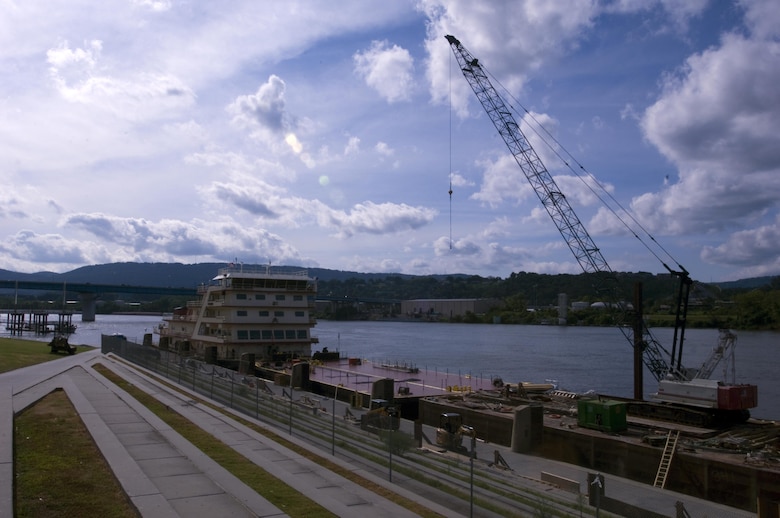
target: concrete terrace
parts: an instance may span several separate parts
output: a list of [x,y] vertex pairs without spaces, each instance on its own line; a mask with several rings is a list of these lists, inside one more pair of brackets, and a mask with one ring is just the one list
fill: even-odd
[[[94,350],[0,375],[0,516],[13,516],[13,415],[28,407],[55,389],[65,390],[123,488],[143,517],[185,516],[248,516],[277,517],[285,514],[196,448],[127,393],[96,372],[92,365],[100,363],[191,421],[290,486],[305,494],[336,515],[344,517],[392,517],[415,516],[411,512],[364,487],[340,476],[244,425],[241,421],[279,432],[277,428],[243,415],[221,405],[220,412],[195,400],[204,396],[189,393],[183,385],[174,390],[144,370],[130,365],[114,356]],[[367,464],[341,454],[333,456],[292,434],[285,439],[310,450],[369,481],[416,502],[444,517],[468,515],[468,505],[439,491],[396,473],[391,481]],[[517,453],[493,445],[477,443],[478,459],[490,459],[498,450],[514,470],[503,475],[516,486],[530,488],[553,499],[569,499],[574,502],[580,497],[541,480],[543,471],[572,481],[581,487],[588,475],[587,469]],[[607,475],[607,495],[663,516],[674,516],[677,503],[681,501],[691,516],[726,516],[738,518],[756,516],[750,513]],[[499,516],[480,508],[475,508],[475,516]],[[398,379],[419,378],[416,374],[401,372]],[[592,515],[596,509],[586,506],[585,515]],[[450,474],[442,471],[439,475],[445,482]],[[572,516],[579,516],[582,511],[572,511]],[[432,437],[434,430],[425,430]],[[281,394],[282,388],[272,387]]]
[[[143,517],[183,516],[236,517],[244,516],[277,517],[285,514],[198,450],[145,407],[90,367],[99,362],[181,414],[294,488],[307,495],[338,516],[351,517],[399,517],[416,515],[382,497],[325,469],[244,426],[228,416],[202,405],[192,403],[189,398],[94,350],[0,375],[0,408],[3,422],[0,437],[0,516],[13,516],[13,414],[31,405],[55,389],[65,390],[123,488]],[[452,513],[433,502],[424,503],[444,516]],[[388,483],[369,473],[360,473],[364,477],[380,484]],[[408,494],[417,501],[425,501],[417,495]],[[401,488],[392,488],[396,493],[407,493]]]

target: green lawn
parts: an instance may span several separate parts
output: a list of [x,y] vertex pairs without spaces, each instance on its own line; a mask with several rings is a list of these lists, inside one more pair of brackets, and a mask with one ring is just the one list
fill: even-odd
[[[37,341],[13,338],[0,338],[0,373],[6,372],[20,368],[56,359],[66,355],[63,353],[52,354],[47,342],[41,342]],[[83,347],[78,347],[77,352],[87,350]]]
[[14,432],[15,517],[48,518],[78,516],[99,516],[103,518],[130,518],[138,516],[69,400],[63,391],[56,390],[14,418]]

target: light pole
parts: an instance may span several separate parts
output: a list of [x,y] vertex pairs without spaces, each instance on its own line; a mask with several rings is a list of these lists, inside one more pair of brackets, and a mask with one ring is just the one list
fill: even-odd
[[292,378],[291,376],[290,383],[290,389],[289,412],[289,434],[292,435],[293,413],[293,389]]
[[598,472],[591,483],[591,486],[595,486],[596,490],[595,498],[596,510],[596,518],[599,518],[600,512],[600,498],[603,486],[602,483],[602,476]]
[[474,464],[476,440],[476,434],[473,427],[466,425],[461,425],[460,429],[460,433],[464,436],[470,437],[471,441],[470,448],[470,512],[469,516],[473,518],[474,506]]
[[332,410],[332,455],[335,455],[335,436],[336,404],[337,396],[338,392],[338,388],[343,385],[340,384],[335,387]]
[[394,427],[395,421],[398,415],[396,407],[392,406],[388,406],[386,411],[388,419],[389,427],[387,439],[389,460],[389,482],[392,482],[392,449],[393,445],[392,440],[394,431]]

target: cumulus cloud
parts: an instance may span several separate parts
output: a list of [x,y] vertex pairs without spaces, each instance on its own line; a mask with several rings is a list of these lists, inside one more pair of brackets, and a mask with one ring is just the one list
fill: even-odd
[[155,12],[164,12],[170,10],[172,6],[172,0],[132,0],[132,4],[133,3],[137,5],[151,10]]
[[777,122],[780,118],[780,91],[776,86],[780,80],[780,44],[776,41],[756,40],[729,33],[723,38],[721,45],[691,56],[677,73],[666,78],[661,96],[644,114],[641,124],[647,139],[679,168],[679,182],[658,193],[647,193],[636,198],[633,203],[635,210],[656,229],[679,233],[695,230],[717,230],[732,224],[745,222],[777,206],[780,187],[780,135],[777,131]]
[[[528,174],[533,175],[541,170],[537,161],[533,159],[534,166],[529,165],[524,158],[520,155],[521,167],[512,155],[507,152],[494,160],[483,160],[478,164],[483,170],[483,179],[479,191],[473,194],[472,198],[486,203],[495,208],[502,202],[512,200],[519,203],[533,193],[527,178]],[[520,129],[545,169],[550,173],[563,166],[556,154],[556,144],[550,137],[557,133],[558,121],[548,115],[530,111],[520,122]],[[578,179],[572,176],[555,176],[554,180],[567,197],[584,205],[593,203],[595,199]]]
[[267,81],[259,87],[255,94],[238,96],[227,108],[233,116],[233,121],[241,126],[274,135],[283,137],[292,131],[293,121],[291,116],[286,110],[284,94],[285,96],[286,84],[282,79],[275,75],[271,75]]
[[359,234],[372,234],[376,235],[391,234],[417,229],[430,223],[436,215],[436,211],[432,209],[388,202],[383,203],[365,202],[353,205],[349,210],[335,209],[318,200],[314,200],[288,194],[284,191],[257,180],[244,177],[242,183],[224,182],[214,182],[209,186],[202,189],[203,197],[213,202],[221,202],[223,209],[216,210],[230,214],[234,208],[241,209],[262,221],[297,228],[313,224],[332,230],[338,237],[347,238]]
[[733,266],[751,267],[758,263],[767,264],[767,262],[776,266],[780,256],[780,217],[778,217],[772,225],[763,225],[759,227],[733,233],[725,243],[717,246],[705,246],[701,254],[705,260],[718,264]]
[[58,82],[67,82],[67,76],[71,76],[75,80],[82,79],[85,75],[89,75],[94,71],[102,50],[103,45],[101,40],[93,40],[86,43],[86,48],[71,49],[67,41],[61,43],[58,47],[50,49],[46,52],[48,62],[50,66],[49,71],[51,76]]
[[65,264],[78,265],[83,264],[88,260],[88,256],[83,253],[81,249],[83,245],[79,240],[68,239],[56,234],[38,234],[29,230],[21,230],[5,242],[0,242],[0,255],[7,255],[16,260],[39,262],[45,264]]
[[83,48],[72,49],[67,41],[47,51],[47,61],[50,65],[49,74],[57,90],[63,98],[71,102],[92,106],[131,121],[160,118],[192,105],[196,97],[191,88],[178,78],[171,74],[143,71],[129,71],[122,77],[110,74],[109,68],[101,68],[99,64],[103,50],[103,42],[99,40],[92,40]]
[[464,118],[468,113],[468,105],[473,95],[466,81],[450,82],[450,63],[452,53],[448,46],[443,44],[445,35],[451,34],[459,38],[463,46],[480,59],[508,90],[516,94],[521,90],[529,73],[537,69],[547,60],[558,56],[577,42],[599,12],[598,3],[573,0],[561,2],[538,2],[530,0],[510,0],[494,1],[487,4],[465,0],[448,1],[440,0],[422,0],[418,6],[430,18],[425,46],[429,56],[426,69],[432,99],[436,102],[450,102],[458,115]]
[[268,191],[274,192],[283,189],[279,186],[275,186],[275,182],[294,182],[297,177],[295,170],[281,162],[263,157],[253,157],[240,152],[215,150],[210,152],[194,153],[187,155],[184,160],[188,166],[200,166],[217,170],[222,178],[244,184],[258,182]]
[[104,242],[113,244],[110,260],[115,261],[120,257],[132,256],[136,260],[189,260],[194,262],[215,260],[228,255],[240,256],[248,261],[264,262],[270,259],[275,262],[294,261],[300,258],[298,251],[278,236],[266,230],[243,226],[233,222],[195,220],[188,222],[170,219],[151,221],[140,218],[126,218],[96,213],[81,213],[67,216],[61,225],[65,228],[74,227],[98,237]]
[[[580,273],[579,268],[575,262],[568,262],[546,261],[542,260],[548,253],[559,249],[559,244],[550,244],[542,245],[534,249],[522,246],[512,246],[493,241],[488,241],[475,237],[464,237],[452,241],[444,236],[434,240],[433,246],[436,257],[448,263],[450,267],[460,270],[474,268],[480,265],[489,269],[500,269],[510,265],[512,271],[529,271],[554,274],[563,273]],[[424,269],[427,264],[420,264],[417,269]]]
[[392,45],[387,41],[374,41],[369,49],[356,53],[353,57],[355,68],[355,73],[365,81],[367,85],[373,89],[389,103],[408,100],[413,88],[413,77],[414,61],[409,51],[396,45]]
[[375,151],[379,154],[385,157],[390,157],[394,155],[395,151],[385,142],[378,142],[375,146]]
[[233,115],[233,123],[249,130],[252,137],[265,142],[273,147],[279,142],[284,142],[288,147],[307,167],[312,168],[316,165],[314,158],[304,150],[304,145],[299,138],[300,131],[308,125],[308,121],[296,118],[287,111],[285,98],[286,84],[282,79],[275,75],[271,75],[266,83],[262,84],[255,94],[238,96],[226,109]]
[[7,218],[14,218],[23,219],[27,217],[27,214],[24,209],[25,201],[23,197],[12,188],[8,188],[0,192],[0,219]]
[[215,244],[206,239],[196,226],[176,220],[163,220],[155,222],[149,221],[142,218],[126,218],[96,213],[82,213],[66,216],[63,226],[75,226],[104,240],[122,246],[128,246],[139,251],[151,248],[162,248],[169,252],[185,256],[212,255],[217,251]]
[[450,255],[463,256],[475,256],[481,252],[481,248],[478,243],[468,238],[460,238],[456,240],[452,240],[446,237],[440,237],[434,241],[433,245],[434,253],[438,256]]
[[483,177],[479,191],[472,194],[470,198],[486,203],[492,207],[496,207],[505,201],[513,201],[517,203],[532,195],[533,191],[521,169],[520,169],[513,156],[505,153],[492,160],[488,159],[478,162],[483,171]]
[[242,209],[254,215],[270,218],[276,217],[277,213],[264,201],[268,198],[250,187],[233,184],[219,183],[214,182],[209,190],[219,199],[229,204]]
[[474,186],[476,183],[457,172],[453,172],[450,176],[450,181],[453,187],[467,187]]
[[753,276],[770,275],[780,271],[780,216],[776,216],[774,223],[736,232],[730,235],[726,241],[716,246],[705,246],[702,251],[702,257],[705,261],[717,264],[740,267],[742,276]]
[[[651,0],[647,1],[643,0],[618,0],[611,2],[605,2],[603,6],[606,13],[620,13],[625,14],[629,13],[646,12],[654,10],[662,10],[667,16],[663,18],[669,21],[672,30],[682,33],[688,26],[691,19],[702,14],[708,4],[708,0],[687,0],[683,2],[676,0]],[[658,30],[662,32],[666,28],[662,25]]]
[[334,210],[330,210],[321,215],[333,227],[338,229],[340,236],[348,237],[358,233],[381,234],[399,232],[419,228],[431,222],[436,213],[434,210],[422,207],[413,207],[406,204],[364,202],[353,206],[349,212]]
[[344,150],[344,155],[346,156],[358,153],[360,149],[360,138],[352,136],[354,137],[350,137]]
[[745,21],[752,34],[756,39],[763,40],[771,40],[780,36],[780,14],[775,3],[771,1],[743,1],[739,3],[745,10]]

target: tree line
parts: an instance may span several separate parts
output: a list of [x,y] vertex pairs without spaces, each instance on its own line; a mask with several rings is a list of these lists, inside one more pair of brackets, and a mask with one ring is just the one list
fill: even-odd
[[[566,292],[569,302],[586,302],[586,308],[569,312],[568,323],[572,325],[614,325],[614,314],[589,305],[603,300],[594,289],[597,274],[561,274],[553,275],[519,272],[506,278],[459,275],[406,277],[389,275],[383,278],[363,278],[355,277],[343,280],[332,279],[318,282],[318,293],[333,298],[356,299],[382,299],[393,300],[483,298],[496,299],[497,305],[485,315],[468,315],[454,319],[463,322],[495,322],[497,317],[502,323],[533,324],[557,322],[558,295]],[[691,327],[780,330],[780,277],[774,277],[765,286],[720,288],[717,284],[694,283],[689,298],[688,325]],[[651,326],[674,326],[679,280],[672,275],[643,273],[615,273],[614,281],[625,302],[631,302],[634,284],[641,283],[645,318]],[[360,312],[354,308],[342,308],[340,316],[344,318],[360,318]]]
[[[535,324],[557,321],[558,294],[566,292],[569,302],[584,302],[589,307],[570,312],[568,322],[573,325],[610,325],[614,320],[609,313],[589,305],[602,300],[594,289],[597,274],[560,274],[554,275],[519,272],[504,278],[463,275],[415,276],[389,274],[382,276],[376,274],[318,281],[318,294],[333,299],[387,300],[487,298],[497,300],[496,305],[486,315],[468,315],[455,319],[462,322],[495,322],[497,317],[502,323]],[[727,289],[714,284],[694,283],[690,298],[688,325],[694,327],[780,330],[780,277],[774,277],[760,287],[740,287],[730,283]],[[673,325],[678,279],[668,274],[633,273],[615,273],[614,281],[625,302],[631,300],[634,284],[642,284],[644,313],[649,325],[656,326]],[[135,311],[164,313],[186,304],[188,297],[162,297],[148,296],[134,300],[131,307],[117,295],[102,295],[97,309],[98,313],[109,313]],[[0,294],[0,307],[4,309],[62,309],[62,293],[29,295]],[[338,314],[318,315],[330,318],[365,318],[360,309],[345,305]],[[80,307],[76,304],[66,309],[78,311]],[[79,296],[74,293],[68,296],[75,301]],[[386,309],[383,316],[394,316]]]

